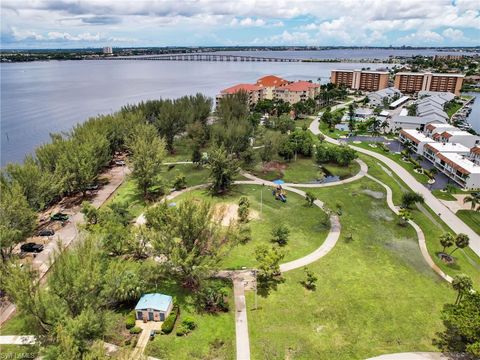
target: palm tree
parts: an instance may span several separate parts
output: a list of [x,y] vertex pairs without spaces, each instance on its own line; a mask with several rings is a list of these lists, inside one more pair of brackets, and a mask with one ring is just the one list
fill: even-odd
[[456,300],[455,305],[458,305],[463,295],[471,291],[473,284],[471,279],[469,276],[462,274],[455,276],[452,282],[452,288],[458,292]]
[[462,249],[468,246],[469,244],[469,239],[468,235],[461,233],[460,233],[456,236],[455,241],[456,248],[449,254],[452,255],[453,253],[453,252],[461,248]]
[[471,204],[471,209],[476,211],[480,211],[480,192],[472,192],[471,195],[464,198],[464,204],[470,202]]
[[451,233],[447,232],[443,234],[442,234],[439,239],[440,243],[443,247],[442,253],[445,253],[447,247],[449,247],[453,246],[455,242],[455,238],[454,237]]

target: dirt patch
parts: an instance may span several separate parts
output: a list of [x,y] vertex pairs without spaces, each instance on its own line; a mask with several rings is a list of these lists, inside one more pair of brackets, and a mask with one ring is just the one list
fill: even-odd
[[380,192],[369,190],[370,189],[366,189],[362,191],[362,192],[376,199],[381,199],[385,196],[383,192]]
[[[221,222],[221,226],[228,226],[234,223],[238,220],[238,208],[239,208],[238,204],[226,203],[219,203],[214,206],[214,217],[215,221]],[[259,214],[257,211],[250,209],[249,220],[259,219]]]
[[377,209],[373,209],[369,211],[369,214],[373,219],[378,220],[392,221],[394,220],[392,216],[388,215],[391,214],[386,210],[384,210],[379,208]]

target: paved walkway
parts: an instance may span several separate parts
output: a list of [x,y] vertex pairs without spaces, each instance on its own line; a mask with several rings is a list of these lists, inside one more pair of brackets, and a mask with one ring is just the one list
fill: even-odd
[[246,304],[245,295],[245,289],[244,280],[242,276],[233,275],[232,279],[234,288],[235,317],[236,343],[236,360],[250,360],[250,350]]
[[444,354],[436,352],[408,352],[410,353],[404,352],[406,353],[387,354],[372,358],[366,360],[448,360],[452,358]]
[[0,345],[28,345],[35,344],[36,341],[35,336],[31,335],[15,335],[11,336],[0,336]]
[[[456,233],[464,233],[468,235],[470,239],[470,246],[475,253],[480,256],[480,236],[478,235],[428,190],[424,185],[420,183],[405,169],[394,161],[383,155],[372,151],[350,145],[348,145],[357,151],[375,158],[381,161],[387,166],[408,185],[410,189],[423,195],[426,204]],[[310,130],[314,134],[319,134],[319,118],[317,117],[310,125]],[[325,135],[325,140],[339,146],[340,142]]]

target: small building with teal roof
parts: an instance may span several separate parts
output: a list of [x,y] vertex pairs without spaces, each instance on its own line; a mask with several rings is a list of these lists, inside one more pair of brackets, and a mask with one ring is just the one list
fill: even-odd
[[169,314],[172,309],[173,305],[173,299],[171,296],[158,293],[152,293],[150,294],[144,294],[140,299],[137,304],[135,308],[136,318],[137,320],[150,321],[164,321]]

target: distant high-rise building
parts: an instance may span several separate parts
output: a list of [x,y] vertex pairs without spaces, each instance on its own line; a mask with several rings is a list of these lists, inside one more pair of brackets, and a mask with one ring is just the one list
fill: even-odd
[[368,91],[377,91],[388,87],[389,73],[388,71],[353,70],[332,70],[331,75],[331,82],[337,85],[343,85],[350,89]]
[[103,47],[102,51],[104,55],[105,54],[108,55],[113,54],[113,52],[112,47]]
[[465,75],[461,74],[454,74],[447,73],[443,74],[439,73],[431,73],[427,72],[423,73],[409,72],[400,72],[395,75],[394,87],[398,88],[403,93],[416,93],[420,91],[450,92],[458,96],[462,87]]

